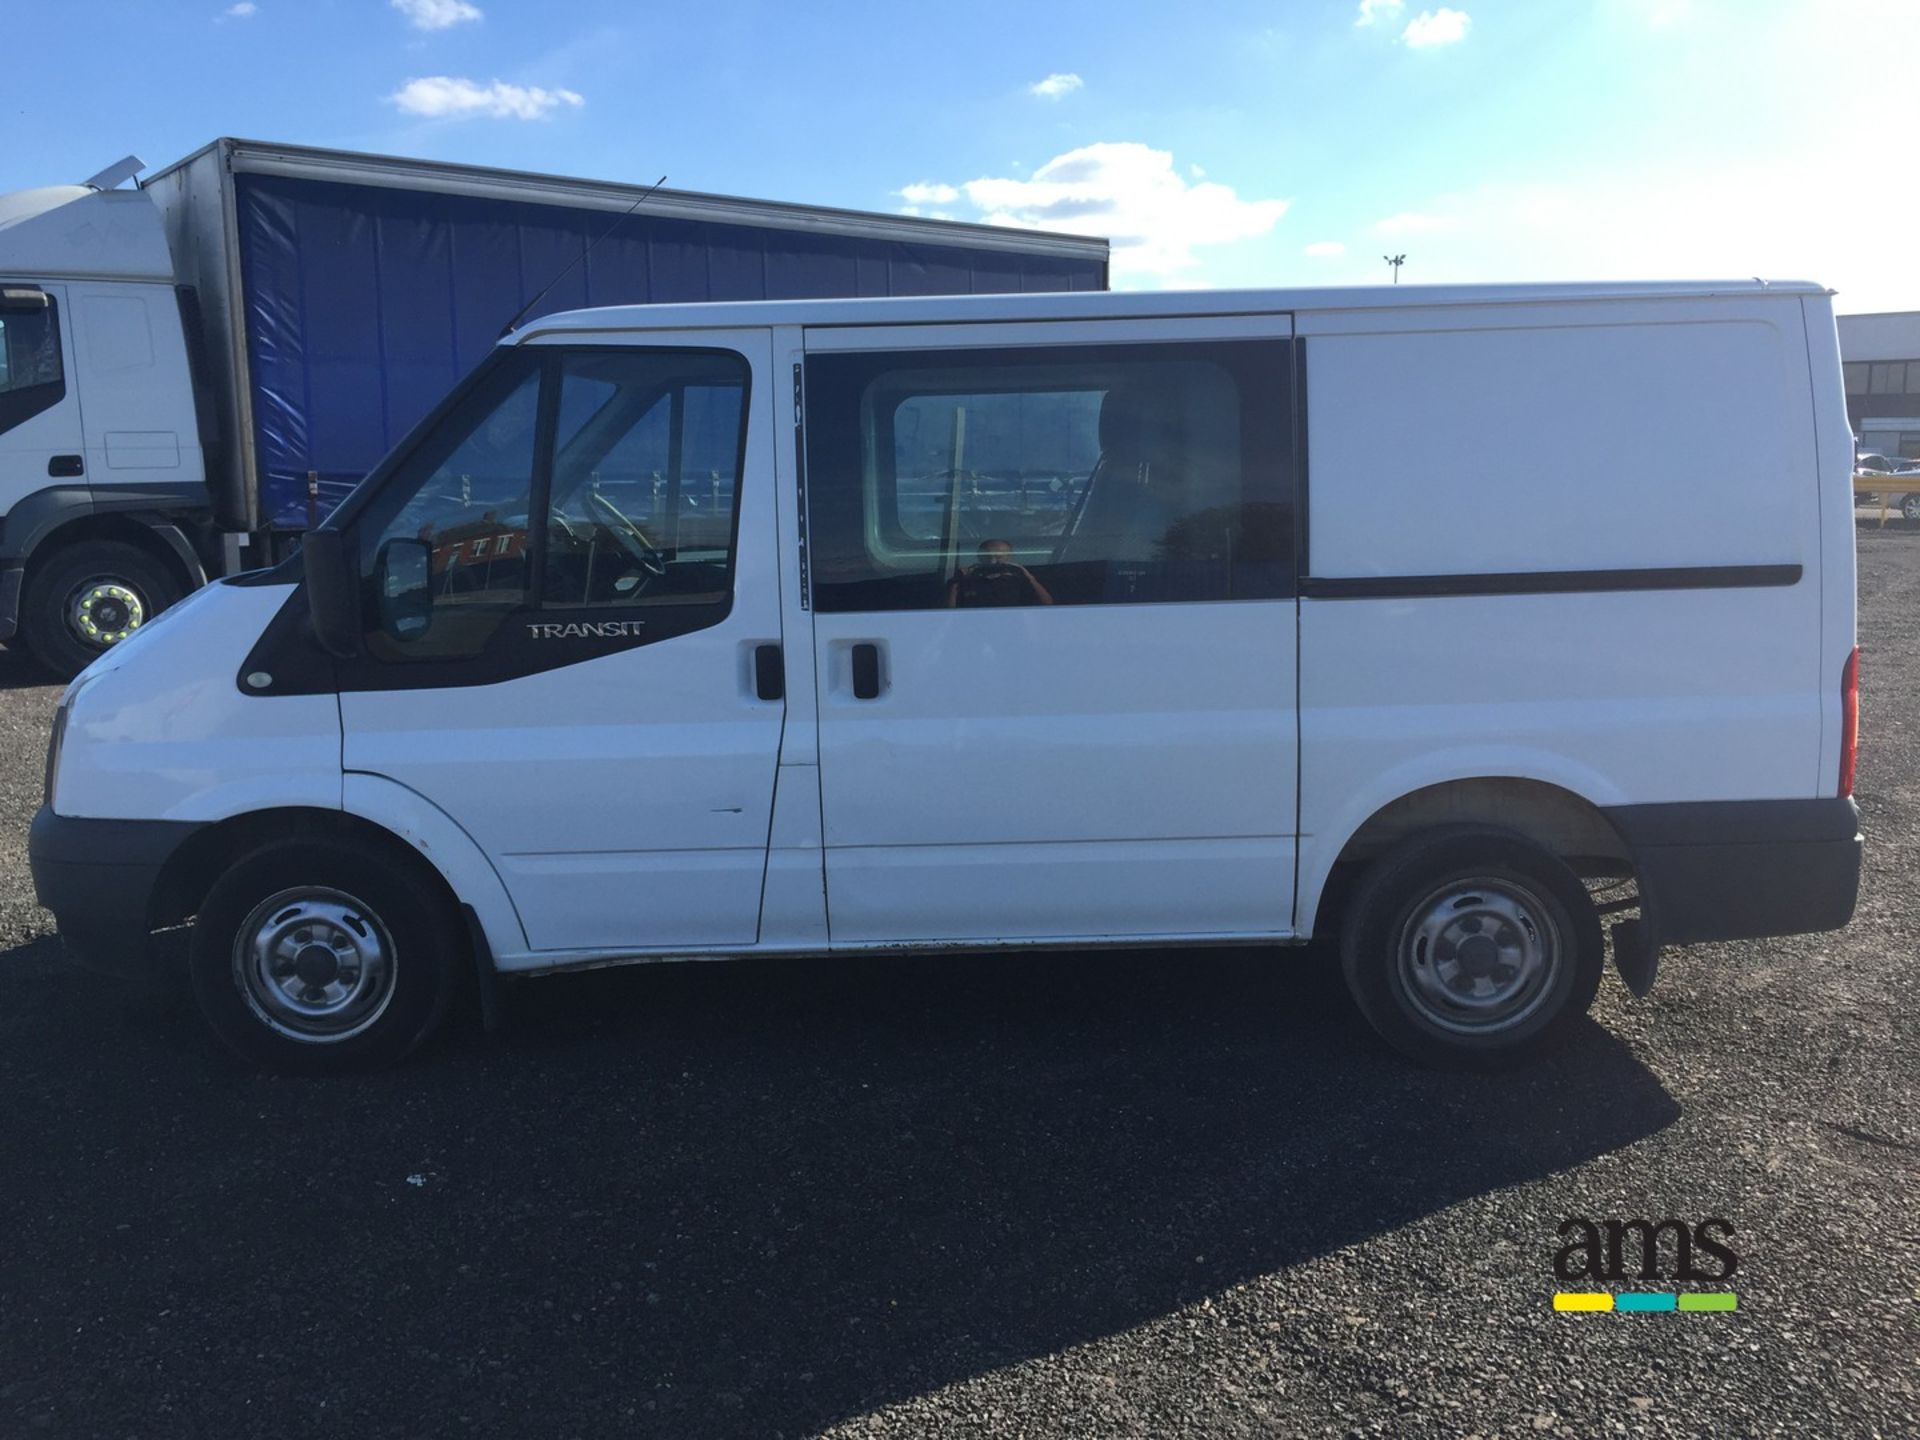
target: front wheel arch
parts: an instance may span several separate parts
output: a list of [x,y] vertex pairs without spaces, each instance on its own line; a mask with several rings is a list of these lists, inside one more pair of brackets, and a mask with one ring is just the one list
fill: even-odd
[[219,877],[247,856],[274,843],[321,838],[342,839],[364,845],[429,888],[451,915],[459,915],[459,899],[445,877],[410,845],[386,828],[347,812],[309,807],[289,807],[273,810],[249,812],[227,818],[193,834],[168,860],[155,883],[148,916],[149,929],[165,928],[191,920]]

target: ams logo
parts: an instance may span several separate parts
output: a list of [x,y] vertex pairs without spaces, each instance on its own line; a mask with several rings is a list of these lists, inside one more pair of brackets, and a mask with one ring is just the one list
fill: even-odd
[[[1595,1221],[1573,1218],[1561,1222],[1558,1233],[1563,1242],[1554,1257],[1555,1274],[1562,1283],[1649,1281],[1664,1279],[1677,1283],[1723,1282],[1733,1276],[1739,1265],[1739,1255],[1725,1242],[1735,1236],[1734,1226],[1724,1219],[1710,1217],[1692,1225],[1677,1219],[1653,1221],[1639,1219]],[[1663,1271],[1662,1240],[1671,1238],[1672,1265]]]

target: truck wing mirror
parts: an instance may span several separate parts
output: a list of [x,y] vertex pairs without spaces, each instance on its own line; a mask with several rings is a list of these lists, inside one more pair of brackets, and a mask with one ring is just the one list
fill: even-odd
[[343,532],[321,528],[307,532],[302,541],[303,568],[310,623],[316,641],[329,655],[347,659],[358,653],[361,631],[357,563]]

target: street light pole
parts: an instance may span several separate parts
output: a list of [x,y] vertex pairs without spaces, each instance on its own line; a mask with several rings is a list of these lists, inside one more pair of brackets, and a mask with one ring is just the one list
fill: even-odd
[[1405,253],[1397,255],[1383,255],[1382,259],[1392,267],[1393,275],[1393,283],[1397,284],[1401,265],[1406,261]]

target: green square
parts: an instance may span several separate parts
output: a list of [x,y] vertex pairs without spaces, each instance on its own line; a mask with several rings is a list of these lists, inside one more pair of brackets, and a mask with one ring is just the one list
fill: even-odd
[[1737,1297],[1733,1292],[1681,1293],[1678,1298],[1678,1309],[1683,1312],[1730,1312],[1738,1310]]

